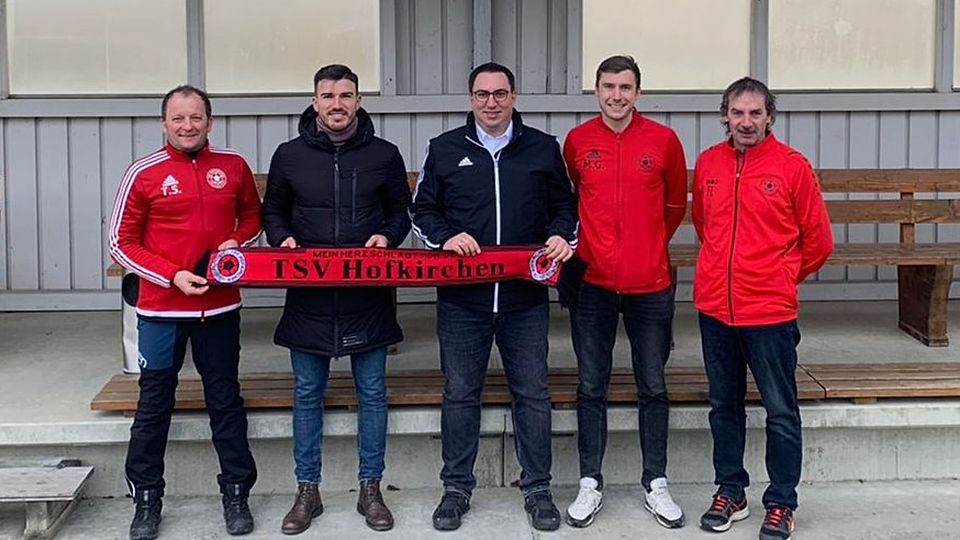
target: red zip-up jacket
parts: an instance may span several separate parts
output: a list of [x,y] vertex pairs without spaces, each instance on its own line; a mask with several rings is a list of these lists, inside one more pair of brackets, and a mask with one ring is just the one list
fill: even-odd
[[252,243],[260,235],[260,202],[252,173],[242,156],[233,150],[204,147],[193,158],[167,145],[162,149],[136,161],[127,170],[118,189],[109,231],[109,250],[113,260],[141,277],[137,309],[138,314],[149,317],[200,318],[224,313],[240,307],[240,296],[237,288],[211,287],[204,295],[188,296],[171,283],[179,269],[194,272],[198,261],[208,252],[215,251],[222,242],[232,238],[242,245]]
[[694,302],[699,311],[730,326],[754,326],[776,324],[796,319],[798,306],[797,287],[804,279],[821,268],[833,249],[833,238],[829,219],[816,175],[808,161],[797,151],[782,143],[771,133],[757,146],[739,154],[728,142],[720,143],[702,153],[695,166],[693,196],[693,220],[701,242],[694,280]]
[[661,291],[671,285],[668,243],[683,220],[687,201],[687,170],[681,143],[673,130],[634,111],[632,120],[620,134],[610,129],[599,116],[576,127],[567,136],[563,152],[569,174],[578,191],[580,224],[578,255],[588,265],[583,279],[593,285],[622,294],[637,294]]

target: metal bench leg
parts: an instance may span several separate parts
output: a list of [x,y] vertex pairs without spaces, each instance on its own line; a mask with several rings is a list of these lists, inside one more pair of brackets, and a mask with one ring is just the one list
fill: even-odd
[[943,265],[937,266],[930,265],[926,266],[898,266],[899,328],[926,345],[933,347],[945,347],[949,345],[947,334],[947,310],[949,291],[953,278],[953,265]]
[[71,501],[53,502],[30,502],[25,504],[25,525],[23,538],[27,540],[53,539],[79,499],[75,499]]

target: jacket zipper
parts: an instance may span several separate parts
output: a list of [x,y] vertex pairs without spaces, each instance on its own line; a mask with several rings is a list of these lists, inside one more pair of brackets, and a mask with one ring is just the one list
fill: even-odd
[[735,324],[733,291],[733,265],[738,225],[739,209],[739,191],[742,171],[745,163],[745,152],[737,152],[737,161],[734,191],[734,201],[732,231],[727,273],[728,297],[728,309],[730,316],[731,325]]
[[357,198],[356,200],[357,192],[358,172],[355,167],[353,170],[352,168],[351,209],[351,223],[356,225],[357,215]]
[[[334,247],[339,247],[340,195],[341,171],[340,173],[339,157],[340,149],[334,151],[334,209],[333,213],[334,227]],[[339,300],[336,288],[333,289],[333,345],[334,357],[337,357],[341,347],[339,334],[338,315],[338,308]]]
[[[191,160],[194,171],[194,175],[199,197],[199,204],[201,220],[201,228],[204,244],[207,245],[207,229],[205,219],[205,209],[203,191],[203,186],[199,176],[199,168],[196,159]],[[199,299],[201,306],[201,311],[200,320],[202,323],[205,319],[206,304],[205,296],[201,296]]]
[[621,170],[622,138],[621,133],[616,133],[617,151],[615,182],[615,206],[617,213],[617,218],[614,223],[614,228],[616,240],[616,246],[617,254],[615,271],[616,277],[615,289],[618,295],[620,295],[619,284],[623,283],[621,273],[624,259],[622,252],[624,248],[622,233],[622,218],[623,208],[622,199]]
[[[499,158],[501,153],[506,147],[500,150],[495,154],[491,154],[483,144],[467,136],[468,141],[481,147],[492,157],[493,164],[495,199],[496,233],[496,239],[495,243],[499,246],[501,242],[501,220],[500,187]],[[493,302],[492,309],[493,313],[498,313],[499,309],[499,282],[494,282]],[[508,146],[513,142],[509,141]],[[518,135],[515,133],[514,138]]]

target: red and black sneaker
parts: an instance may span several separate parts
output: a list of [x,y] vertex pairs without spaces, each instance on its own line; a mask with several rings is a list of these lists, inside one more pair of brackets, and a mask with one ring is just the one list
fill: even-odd
[[789,540],[795,528],[793,513],[789,508],[778,506],[771,506],[766,509],[765,518],[759,533],[759,540]]
[[714,532],[723,532],[728,530],[734,522],[746,519],[749,515],[749,511],[746,498],[735,500],[729,497],[716,493],[713,497],[713,502],[711,506],[700,518],[700,525],[703,530]]

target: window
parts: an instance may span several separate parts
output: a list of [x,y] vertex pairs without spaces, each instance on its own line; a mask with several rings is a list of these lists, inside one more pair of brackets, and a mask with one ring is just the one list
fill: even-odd
[[934,81],[936,0],[777,0],[770,2],[769,55],[769,80],[772,87],[782,89],[931,89]]
[[635,58],[641,70],[642,78],[641,85],[644,90],[716,90],[725,88],[731,82],[749,73],[750,35],[750,0],[674,0],[667,2],[660,0],[589,0],[583,2],[583,89],[594,89],[596,68],[604,58],[617,54],[628,54]]
[[378,91],[380,86],[379,0],[356,0],[352,2],[321,2],[314,0],[286,0],[281,4],[256,0],[204,0],[204,13],[206,88],[210,93],[312,93],[312,78],[317,69],[325,64],[340,63],[348,65],[358,74],[361,91]]
[[186,82],[186,41],[185,4],[181,2],[146,0],[88,0],[67,2],[58,0],[8,0],[7,29],[10,69],[9,73],[11,94],[31,95],[94,94],[161,94],[173,87]]

